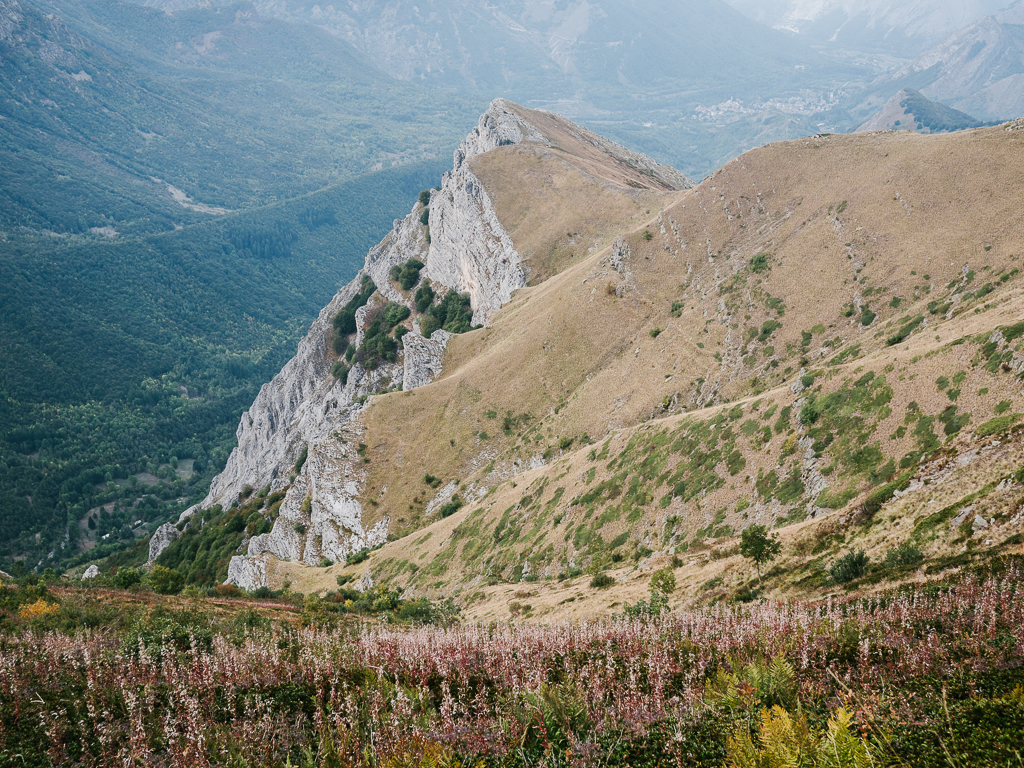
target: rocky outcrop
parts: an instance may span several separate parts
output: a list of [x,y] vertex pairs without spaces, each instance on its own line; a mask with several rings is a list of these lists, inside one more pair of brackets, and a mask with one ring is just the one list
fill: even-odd
[[404,389],[414,389],[430,383],[441,373],[444,350],[452,334],[442,330],[437,330],[428,339],[415,332],[407,334],[403,337],[404,355]]
[[152,564],[166,548],[178,538],[179,532],[173,523],[165,523],[156,530],[150,539],[148,563]]
[[429,218],[432,241],[426,265],[426,274],[432,281],[469,294],[474,314],[472,323],[485,326],[497,311],[511,299],[513,291],[526,285],[526,277],[520,257],[499,221],[483,185],[466,163],[456,171],[445,175],[441,191],[432,194]]
[[508,102],[500,99],[493,102],[481,118],[478,125],[454,153],[453,170],[445,174],[440,190],[431,194],[429,220],[431,243],[426,265],[426,275],[433,281],[471,296],[474,324],[486,325],[497,311],[510,300],[513,291],[526,285],[526,275],[519,255],[497,217],[487,192],[467,161],[471,158],[502,146],[520,143],[525,139],[545,143],[544,136],[512,110]]
[[364,271],[373,281],[379,293],[387,300],[413,307],[412,301],[406,296],[390,281],[389,272],[393,266],[403,264],[411,258],[416,258],[426,263],[429,248],[426,238],[426,230],[419,220],[423,207],[418,203],[405,219],[395,220],[392,231],[366,255]]
[[99,576],[100,572],[98,566],[94,564],[92,564],[85,570],[82,576],[82,581],[89,579],[95,578]]
[[329,342],[332,318],[358,291],[362,272],[355,280],[340,291],[314,322],[305,338],[301,341],[296,355],[271,382],[263,386],[252,406],[242,417],[237,432],[238,445],[232,452],[222,473],[215,478],[204,501],[182,514],[185,518],[199,508],[208,508],[216,504],[230,505],[245,486],[260,487],[288,474],[305,446],[330,429],[335,419],[351,405],[352,399],[347,389],[356,389],[353,380],[360,378],[357,370],[350,374],[348,387],[343,387],[330,374]]
[[513,104],[503,99],[496,99],[489,106],[487,110],[481,117],[476,128],[468,135],[454,154],[454,171],[458,172],[469,158],[482,154],[501,146],[520,144],[525,140],[537,143],[548,143],[547,138],[534,126],[529,123],[513,110]]
[[227,582],[233,584],[250,591],[267,585],[267,563],[265,557],[233,557],[229,564]]

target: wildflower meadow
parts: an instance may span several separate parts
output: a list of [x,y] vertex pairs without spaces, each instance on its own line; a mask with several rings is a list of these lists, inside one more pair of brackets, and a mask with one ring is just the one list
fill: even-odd
[[7,586],[0,645],[0,766],[504,766],[863,766],[1024,766],[1024,572],[1013,561],[1003,568],[938,584],[907,586],[873,597],[834,597],[817,602],[724,604],[652,616],[544,626],[519,623],[404,625],[378,619],[327,623],[308,611],[273,620],[252,607],[214,616],[199,598],[180,607],[142,607],[114,622],[91,621],[78,591]]

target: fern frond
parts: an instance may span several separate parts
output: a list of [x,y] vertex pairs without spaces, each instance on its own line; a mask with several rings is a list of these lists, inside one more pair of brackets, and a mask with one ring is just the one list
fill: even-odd
[[875,765],[870,749],[864,741],[852,733],[849,727],[854,717],[844,708],[840,707],[828,721],[826,734],[820,746],[816,768],[870,768]]

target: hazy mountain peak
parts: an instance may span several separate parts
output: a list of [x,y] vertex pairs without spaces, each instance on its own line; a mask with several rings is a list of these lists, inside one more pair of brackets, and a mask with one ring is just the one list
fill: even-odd
[[942,133],[981,126],[981,123],[969,115],[940,103],[930,100],[914,89],[904,88],[892,97],[879,114],[859,127],[857,131],[892,130],[904,130],[922,133]]

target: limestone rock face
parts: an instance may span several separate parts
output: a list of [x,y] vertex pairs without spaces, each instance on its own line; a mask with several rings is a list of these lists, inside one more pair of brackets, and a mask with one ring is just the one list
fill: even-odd
[[546,137],[536,128],[527,122],[512,110],[512,105],[504,99],[495,99],[478,121],[478,126],[471,132],[454,153],[454,170],[457,172],[469,158],[479,155],[501,146],[519,144],[525,139],[533,142],[547,143]]
[[440,283],[461,293],[469,293],[473,310],[473,324],[486,325],[502,305],[510,300],[513,291],[526,285],[526,277],[520,257],[499,221],[483,185],[466,163],[457,170],[445,174],[442,190],[432,195],[429,218],[432,242],[426,265],[427,276],[435,283]]
[[267,585],[266,557],[233,557],[229,564],[227,583],[234,584],[243,589],[251,591]]
[[89,579],[97,577],[101,574],[100,573],[98,566],[94,564],[92,564],[85,570],[82,576],[82,581]]
[[320,314],[299,346],[297,354],[272,381],[264,385],[250,409],[242,416],[237,432],[238,445],[232,452],[222,473],[214,479],[209,493],[204,501],[182,514],[189,517],[197,508],[208,508],[216,504],[231,505],[246,484],[258,488],[282,476],[286,478],[304,447],[330,427],[335,416],[352,402],[345,389],[354,388],[353,380],[359,377],[350,374],[348,387],[343,387],[330,374],[329,341],[333,316],[358,292],[361,275],[344,288]]
[[[439,294],[451,289],[471,294],[474,324],[485,324],[526,280],[520,258],[495,213],[485,190],[466,161],[479,153],[524,140],[544,141],[544,137],[500,100],[491,105],[476,128],[455,154],[452,171],[444,175],[440,190],[432,191],[429,208],[430,244],[421,218],[424,208],[419,202],[366,257],[364,268],[320,313],[292,360],[260,392],[238,427],[238,445],[204,501],[182,514],[187,517],[197,509],[234,503],[245,486],[289,487],[271,532],[251,538],[246,554],[232,558],[228,581],[250,589],[266,584],[266,555],[316,566],[324,557],[336,563],[355,551],[385,542],[390,521],[386,517],[364,527],[363,511],[357,499],[364,478],[354,446],[359,442],[361,397],[396,387],[411,389],[428,384],[440,374],[449,333],[436,330],[429,340],[415,331],[405,336],[399,361],[368,371],[358,364],[353,365],[344,386],[329,373],[336,357],[330,348],[332,318],[359,291],[364,275],[373,280],[379,294],[356,313],[358,348],[372,307],[389,300],[412,307],[412,299],[389,280],[390,269],[415,257],[426,264],[420,275],[430,279]],[[308,456],[300,469],[295,466],[304,449]]]
[[404,389],[413,389],[430,383],[441,373],[444,351],[452,334],[442,330],[437,330],[428,339],[415,332],[407,334],[403,337],[404,353]]
[[391,267],[402,264],[414,257],[425,263],[429,247],[426,241],[426,230],[419,220],[423,208],[417,203],[412,212],[404,219],[395,220],[393,230],[375,247],[366,256],[364,272],[370,276],[379,291],[387,300],[413,307],[413,302],[404,296],[390,280],[389,273]]
[[432,281],[470,295],[473,311],[473,324],[486,325],[501,306],[509,301],[513,291],[526,285],[526,275],[519,255],[497,217],[490,199],[480,180],[471,170],[467,160],[502,146],[517,144],[524,140],[547,143],[543,134],[516,114],[506,100],[498,99],[493,102],[481,118],[478,125],[454,153],[453,170],[445,174],[440,190],[431,194],[429,220],[431,242],[425,272]]
[[166,548],[179,537],[179,532],[173,523],[165,523],[156,530],[150,540],[148,562],[153,563]]

